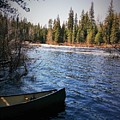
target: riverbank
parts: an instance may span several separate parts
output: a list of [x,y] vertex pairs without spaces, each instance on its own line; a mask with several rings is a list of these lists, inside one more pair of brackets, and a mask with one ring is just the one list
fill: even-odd
[[79,44],[71,44],[67,43],[59,44],[49,44],[35,43],[26,43],[30,46],[36,46],[40,47],[43,46],[56,47],[80,47],[84,48],[82,47],[86,48],[90,47],[88,48],[119,48],[120,50],[120,44],[105,44],[99,45],[99,46],[94,44],[90,44],[88,45],[83,43]]

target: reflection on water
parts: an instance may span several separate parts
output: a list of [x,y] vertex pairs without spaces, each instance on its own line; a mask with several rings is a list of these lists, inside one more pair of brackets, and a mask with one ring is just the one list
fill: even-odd
[[27,63],[30,73],[20,81],[14,82],[9,82],[0,84],[0,94],[7,94],[22,93],[29,92],[46,90],[55,88],[59,88],[65,87],[67,95],[66,102],[66,106],[65,111],[61,112],[56,116],[50,117],[50,120],[119,120],[120,118],[120,80],[120,59],[112,58],[106,53],[102,49],[90,48],[86,48],[58,47],[52,48],[54,47],[43,47],[37,48],[37,47],[28,52],[28,54],[31,59],[31,61]]

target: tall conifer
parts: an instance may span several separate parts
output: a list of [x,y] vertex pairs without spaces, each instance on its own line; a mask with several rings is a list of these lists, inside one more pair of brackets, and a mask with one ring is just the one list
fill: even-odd
[[69,14],[68,23],[68,42],[71,43],[72,43],[73,30],[74,22],[74,12],[71,7]]
[[110,40],[111,32],[113,24],[114,19],[114,15],[113,4],[113,0],[111,0],[110,5],[108,9],[108,14],[106,18],[105,19],[105,29],[104,30],[105,34],[105,38],[106,40],[105,39],[106,43],[110,44],[111,43]]

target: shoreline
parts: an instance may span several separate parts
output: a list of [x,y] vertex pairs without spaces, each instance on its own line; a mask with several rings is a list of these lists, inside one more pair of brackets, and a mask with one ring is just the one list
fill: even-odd
[[52,47],[66,47],[79,48],[111,48],[120,49],[120,44],[116,44],[112,45],[111,44],[105,45],[106,44],[102,45],[98,46],[99,45],[93,45],[79,44],[48,44],[44,43],[46,44],[38,43],[28,43],[26,44],[30,46],[34,46],[43,47],[41,46],[45,47],[49,47],[47,46]]

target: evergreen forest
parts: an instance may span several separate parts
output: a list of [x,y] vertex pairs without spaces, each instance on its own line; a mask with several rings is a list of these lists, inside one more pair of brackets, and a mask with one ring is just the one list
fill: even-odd
[[7,15],[1,13],[0,16],[0,29],[1,27],[0,36],[1,42],[4,40],[5,43],[5,38],[8,37],[9,41],[15,39],[16,29],[17,31],[17,39],[21,39],[23,41],[28,40],[26,41],[34,42],[47,43],[56,44],[63,43],[76,44],[84,43],[87,45],[94,44],[98,45],[105,44],[118,44],[120,41],[120,13],[118,13],[114,11],[113,0],[111,0],[111,2],[109,6],[105,20],[102,22],[98,20],[96,22],[94,15],[94,4],[92,1],[89,11],[85,12],[84,10],[82,11],[81,16],[78,16],[71,7],[68,14],[68,20],[63,23],[60,22],[60,19],[59,14],[56,19],[49,19],[48,22],[48,26],[44,25],[45,26],[41,26],[38,22],[38,25],[34,25],[30,22],[28,22],[26,18],[20,20],[19,16],[15,17],[8,18]]

